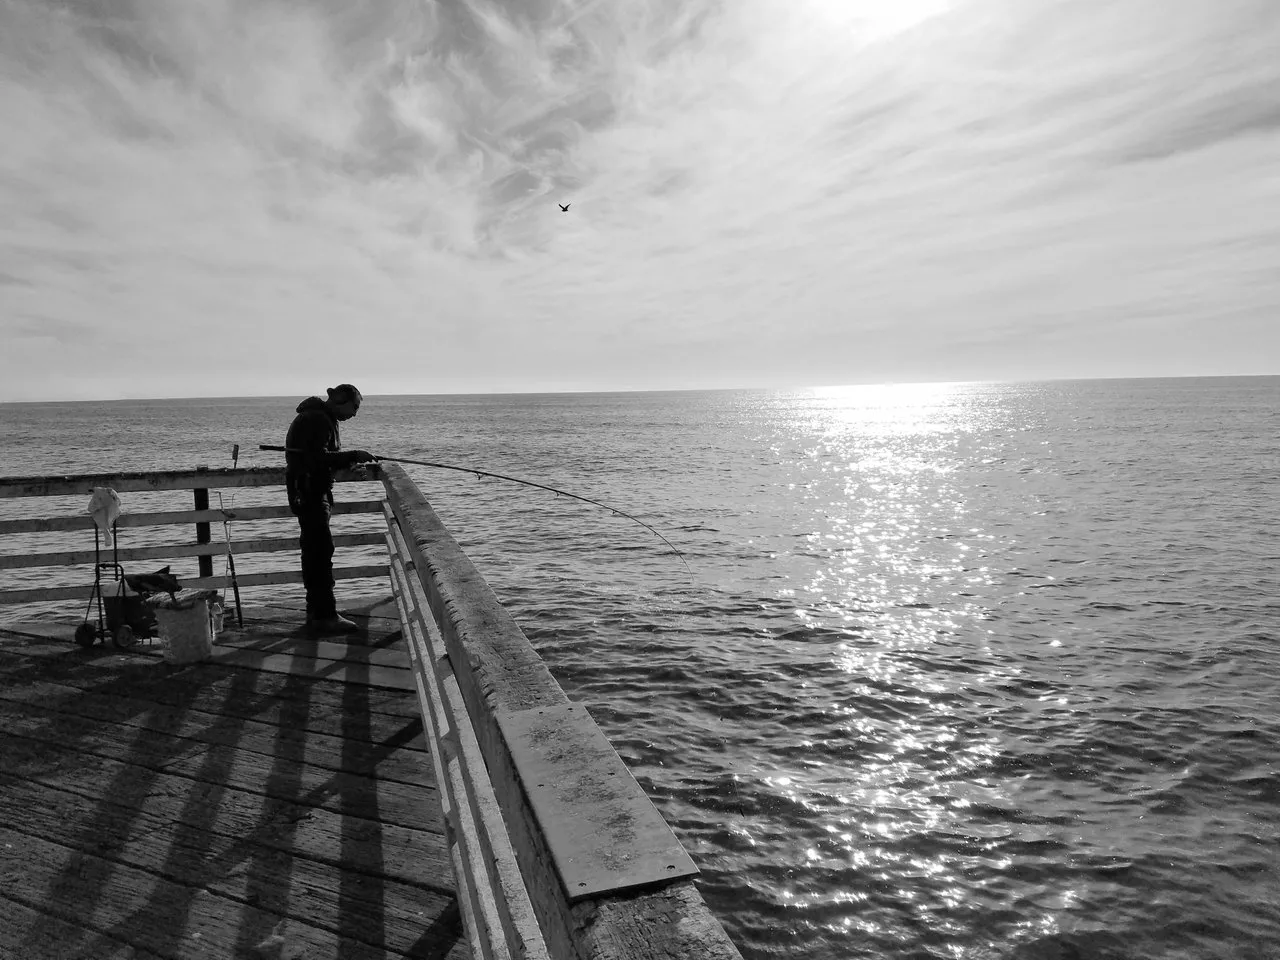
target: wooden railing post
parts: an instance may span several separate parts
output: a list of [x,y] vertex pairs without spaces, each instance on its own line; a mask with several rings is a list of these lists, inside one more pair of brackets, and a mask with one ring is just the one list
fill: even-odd
[[[199,511],[209,510],[209,488],[195,488],[194,492],[194,508]],[[206,522],[196,522],[196,542],[201,545],[210,543],[211,537],[210,524]],[[198,556],[199,577],[212,577],[213,573],[212,556],[206,555]],[[198,472],[207,469],[207,467],[197,468]]]

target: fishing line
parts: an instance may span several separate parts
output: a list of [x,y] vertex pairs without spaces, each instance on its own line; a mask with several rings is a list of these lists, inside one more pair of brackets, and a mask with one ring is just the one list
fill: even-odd
[[[663,541],[685,566],[692,578],[692,572],[683,554],[661,533],[651,525],[628,513],[601,501],[575,494],[547,485],[519,478],[469,467],[415,459],[378,456],[374,455],[375,461],[394,462],[469,473],[479,478],[487,477],[516,483],[551,492],[559,496],[564,496],[600,507],[642,526]],[[273,451],[303,453],[308,451],[291,449],[281,446],[260,444],[258,449]]]

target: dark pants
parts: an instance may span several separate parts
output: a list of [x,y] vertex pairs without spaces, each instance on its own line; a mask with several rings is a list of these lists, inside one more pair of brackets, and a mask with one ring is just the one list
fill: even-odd
[[300,525],[301,570],[307,597],[306,604],[307,614],[310,619],[329,619],[336,616],[332,562],[334,546],[330,528],[330,504],[324,499],[317,501],[304,501],[293,506]]

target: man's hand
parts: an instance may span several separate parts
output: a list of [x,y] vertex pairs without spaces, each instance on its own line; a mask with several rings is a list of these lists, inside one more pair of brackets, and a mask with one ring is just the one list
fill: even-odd
[[359,450],[349,451],[350,461],[353,465],[374,462],[380,458],[367,451]]

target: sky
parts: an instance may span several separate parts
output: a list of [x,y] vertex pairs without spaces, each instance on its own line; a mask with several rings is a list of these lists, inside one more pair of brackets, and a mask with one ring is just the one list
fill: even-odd
[[347,380],[368,394],[663,389],[905,382],[1280,373],[1280,4],[1274,0],[447,0],[0,0],[0,401],[310,394]]

